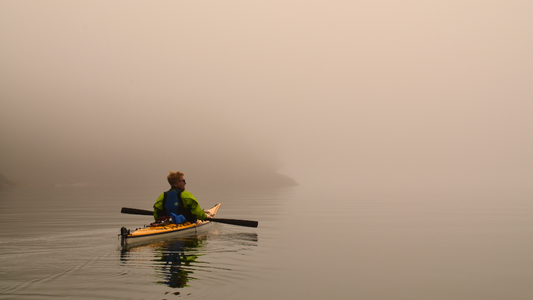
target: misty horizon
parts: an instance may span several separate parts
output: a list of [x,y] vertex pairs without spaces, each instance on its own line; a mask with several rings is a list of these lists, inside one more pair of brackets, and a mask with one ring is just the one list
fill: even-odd
[[498,2],[412,1],[408,3],[361,1],[305,2],[301,1],[265,2],[127,2],[4,1],[0,3],[0,136],[0,172],[13,182],[79,183],[132,184],[164,182],[168,171],[181,171],[201,182],[228,181],[234,184],[265,183],[282,173],[299,183],[364,186],[530,186],[533,178],[532,101],[533,38],[532,3],[520,1]]

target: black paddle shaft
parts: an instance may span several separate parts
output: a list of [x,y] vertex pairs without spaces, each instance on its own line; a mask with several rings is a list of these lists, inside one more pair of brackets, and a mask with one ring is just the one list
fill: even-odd
[[153,211],[144,210],[140,209],[128,208],[124,207],[121,209],[121,213],[130,214],[144,215],[148,215],[153,216]]
[[[254,228],[258,227],[258,222],[256,221],[247,220],[229,219],[215,218],[211,218],[207,220],[209,221],[234,225],[250,227],[254,227]],[[153,211],[144,210],[140,209],[128,208],[124,207],[121,209],[121,213],[129,214],[144,215],[148,215],[153,216]]]

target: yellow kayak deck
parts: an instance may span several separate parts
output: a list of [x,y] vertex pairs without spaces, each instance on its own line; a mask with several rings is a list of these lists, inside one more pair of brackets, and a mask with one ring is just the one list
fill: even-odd
[[[197,220],[196,223],[187,222],[183,224],[167,224],[156,226],[145,226],[145,228],[138,229],[131,233],[128,230],[128,233],[122,235],[122,246],[128,245],[133,243],[144,242],[163,238],[197,234],[199,229],[203,229],[212,223],[208,220]],[[209,209],[204,211],[212,217],[215,217],[221,205],[220,203]]]

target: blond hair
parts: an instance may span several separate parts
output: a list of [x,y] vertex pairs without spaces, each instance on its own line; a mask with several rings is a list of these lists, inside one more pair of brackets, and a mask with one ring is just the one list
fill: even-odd
[[179,172],[176,172],[170,171],[167,177],[168,183],[172,186],[173,186],[180,180],[184,177],[184,173],[177,171]]

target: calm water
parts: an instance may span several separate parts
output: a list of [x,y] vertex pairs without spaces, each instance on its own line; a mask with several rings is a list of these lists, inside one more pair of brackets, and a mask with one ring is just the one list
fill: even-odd
[[195,190],[191,183],[189,188],[205,209],[219,202],[223,204],[218,216],[222,218],[237,218],[259,220],[257,229],[218,224],[209,232],[201,236],[164,241],[120,251],[118,236],[120,227],[136,228],[151,221],[150,217],[119,214],[122,206],[149,209],[161,191],[153,188],[115,189],[96,187],[74,188],[19,188],[0,192],[0,299],[177,299],[183,297],[193,299],[393,299],[533,299],[533,192],[518,190],[392,190],[322,189],[302,186],[288,189],[213,191]]

